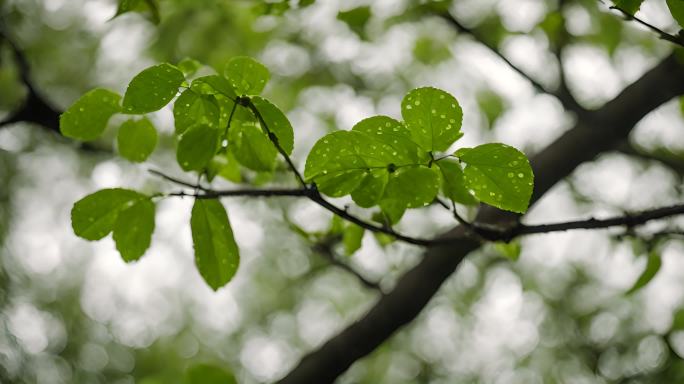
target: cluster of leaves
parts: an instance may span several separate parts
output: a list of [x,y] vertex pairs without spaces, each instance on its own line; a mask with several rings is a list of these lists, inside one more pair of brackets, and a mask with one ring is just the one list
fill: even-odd
[[[387,226],[396,224],[407,209],[423,207],[431,203],[441,194],[458,204],[473,205],[483,202],[501,209],[522,213],[526,211],[533,188],[533,174],[526,155],[508,145],[492,143],[450,152],[451,145],[461,137],[462,110],[456,99],[444,90],[427,87],[411,90],[402,101],[402,122],[386,116],[374,116],[359,122],[349,131],[335,131],[319,139],[307,157],[302,188],[332,197],[350,196],[362,208],[380,208],[373,213],[373,219]],[[289,158],[295,145],[293,129],[284,112],[260,95],[270,77],[268,69],[250,57],[235,57],[228,62],[221,74],[196,76],[202,64],[188,58],[175,65],[164,63],[145,69],[132,79],[123,97],[107,89],[95,89],[82,96],[61,116],[60,129],[64,135],[79,140],[94,140],[102,134],[114,114],[132,116],[120,125],[117,139],[119,155],[133,162],[144,162],[155,149],[158,131],[144,115],[159,110],[173,100],[177,163],[185,172],[195,172],[210,182],[217,176],[239,184],[242,169],[258,172],[274,172],[279,154],[294,168]],[[111,232],[118,250],[126,262],[138,260],[149,246],[154,227],[155,202],[167,195],[160,193],[146,194],[122,188],[100,190],[76,202],[72,211],[72,226],[77,235],[88,240],[99,240]],[[215,290],[223,286],[235,275],[239,262],[239,252],[226,211],[215,195],[199,194],[195,199],[190,222],[197,268],[208,285]],[[350,226],[344,242],[349,254],[360,247],[363,227]]]

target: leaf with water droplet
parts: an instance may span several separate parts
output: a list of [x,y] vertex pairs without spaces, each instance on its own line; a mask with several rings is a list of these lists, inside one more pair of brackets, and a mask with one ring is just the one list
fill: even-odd
[[207,125],[199,124],[191,127],[181,135],[178,143],[176,155],[177,161],[183,170],[188,171],[194,170],[199,171],[203,170],[208,164],[218,149],[220,131]]
[[527,210],[533,190],[534,174],[527,158],[523,153],[508,145],[497,143],[490,143],[471,148],[459,149],[456,154],[462,162],[466,164],[464,175],[467,187],[472,190],[476,198],[483,202],[498,208],[515,212],[523,213]]
[[214,290],[218,290],[232,279],[236,272],[239,264],[239,252],[225,208],[218,200],[210,199],[196,199],[192,209],[190,222],[195,255],[196,265],[200,274],[208,285]]
[[190,89],[184,90],[174,103],[173,111],[176,134],[181,134],[189,127],[196,124],[202,124],[207,125],[213,128],[219,128],[219,106],[216,99],[213,95],[206,95],[198,93]]
[[129,262],[137,260],[141,257],[150,246],[152,234],[155,226],[155,204],[148,198],[139,200],[134,204],[120,212],[113,228],[113,237],[117,249],[120,253],[124,261]]
[[294,132],[291,124],[284,113],[276,106],[267,100],[257,96],[250,99],[266,124],[269,131],[275,135],[281,148],[289,155],[292,153],[294,146]]
[[150,156],[157,144],[157,132],[155,128],[147,118],[136,120],[128,120],[121,125],[117,137],[117,146],[119,154],[123,157],[132,162],[143,162]]
[[98,88],[90,91],[82,96],[60,116],[60,131],[64,136],[75,139],[85,141],[93,140],[99,137],[105,129],[110,118],[115,114],[121,111],[119,104],[120,96],[114,92],[104,89]]
[[445,151],[450,145],[464,135],[461,131],[462,117],[462,110],[456,99],[447,92],[431,87],[413,89],[402,99],[402,116],[411,133],[412,139],[427,151]]
[[263,89],[270,78],[270,74],[267,68],[262,64],[251,57],[239,56],[229,60],[224,70],[224,76],[230,81],[238,95],[255,95],[260,94]]
[[462,169],[458,161],[450,159],[442,159],[436,163],[441,171],[442,179],[442,190],[445,196],[454,201],[466,205],[474,205],[478,204],[478,201],[468,190]]
[[133,205],[138,201],[149,198],[135,191],[119,188],[112,189],[102,189],[81,199],[75,203],[71,211],[71,217],[72,227],[76,235],[87,240],[98,240],[104,237],[112,231],[115,223],[121,211]]
[[142,114],[156,111],[160,109],[170,102],[177,93],[178,89],[185,79],[183,73],[174,66],[167,63],[163,63],[145,69],[133,78],[127,88],[122,104],[124,113],[133,114]]

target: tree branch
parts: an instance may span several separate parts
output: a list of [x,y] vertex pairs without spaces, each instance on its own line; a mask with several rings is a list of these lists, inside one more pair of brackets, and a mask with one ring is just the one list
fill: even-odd
[[435,14],[448,22],[458,32],[469,35],[478,42],[489,49],[493,53],[497,56],[513,70],[528,81],[539,92],[547,94],[556,97],[566,109],[580,115],[584,114],[587,112],[566,89],[561,87],[557,93],[548,89],[512,62],[494,45],[488,42],[474,30],[465,26],[450,13],[448,11]]
[[616,151],[636,158],[648,161],[657,162],[670,169],[681,177],[684,177],[684,154],[677,153],[665,148],[658,148],[654,150],[648,150],[637,145],[632,144],[625,140],[616,147]]
[[[315,350],[302,358],[298,365],[278,383],[284,384],[301,383],[331,383],[356,361],[369,353],[416,317],[468,253],[478,248],[480,243],[470,237],[449,246],[435,246],[428,249],[422,261],[401,277],[393,290],[384,296],[361,318],[353,323]],[[563,135],[530,160],[535,174],[535,190],[532,197],[532,204],[539,200],[550,188],[570,174],[581,163],[592,160],[599,154],[612,148],[629,134],[635,124],[656,107],[676,96],[684,93],[684,69],[672,54],[621,92],[616,98],[599,109],[579,117],[575,127]],[[483,208],[478,218],[479,222],[499,224],[518,221],[517,216],[491,208]],[[464,227],[460,226],[446,233],[441,237],[457,237],[464,232]]]

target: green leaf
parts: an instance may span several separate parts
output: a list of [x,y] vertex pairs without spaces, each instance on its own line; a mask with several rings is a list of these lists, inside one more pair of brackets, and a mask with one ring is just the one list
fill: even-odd
[[190,88],[197,93],[213,95],[220,94],[234,101],[237,97],[236,91],[228,80],[223,77],[216,75],[211,75],[198,78],[193,81]]
[[424,64],[434,65],[451,58],[451,52],[447,44],[433,37],[426,35],[427,36],[422,36],[416,39],[413,50],[413,54],[416,59]]
[[231,280],[237,270],[239,262],[239,251],[234,239],[232,229],[224,207],[219,201],[211,199],[197,199],[194,204],[191,215],[191,228],[194,247],[196,264],[202,277],[213,290],[217,290]]
[[229,130],[228,140],[229,144],[228,147],[239,163],[248,168],[257,171],[272,171],[275,166],[277,154],[276,148],[262,129],[259,123],[253,120],[249,121],[238,118],[233,121]]
[[133,205],[140,200],[148,197],[132,190],[117,188],[115,189],[105,189],[98,191],[83,198],[76,202],[71,211],[71,217],[72,227],[76,235],[87,240],[98,240],[104,237],[112,231],[115,223],[121,211]]
[[413,140],[427,151],[444,151],[464,134],[460,131],[462,120],[462,110],[456,99],[448,93],[432,87],[413,89],[404,98],[402,102],[402,115],[411,133]]
[[390,174],[389,178],[383,199],[388,200],[394,200],[404,205],[409,208],[415,208],[422,207],[431,203],[435,198],[439,190],[440,177],[436,168],[430,168],[421,165],[401,168]]
[[216,129],[210,127],[206,125],[196,125],[189,128],[180,138],[176,152],[177,161],[183,170],[188,171],[194,170],[198,171],[203,170],[214,156],[218,148],[220,132]]
[[639,277],[630,289],[625,293],[629,295],[639,290],[645,286],[654,278],[661,267],[662,263],[660,255],[655,252],[649,252],[646,267]]
[[[308,156],[305,168],[305,177],[309,180],[315,182],[321,192],[332,197],[343,196],[353,192],[360,187],[366,176],[372,172],[379,177],[383,174],[399,167],[418,164],[422,160],[427,162],[426,155],[423,151],[421,157],[420,148],[410,140],[410,132],[397,121],[385,116],[376,116],[361,121],[350,131],[337,131],[322,137],[314,146]],[[357,194],[359,201],[366,206],[376,199],[362,191]],[[369,188],[364,184],[363,189]],[[367,202],[363,201],[368,198]]]
[[346,227],[343,233],[343,243],[346,255],[351,255],[361,248],[363,236],[365,229],[353,223],[349,223]]
[[441,172],[442,178],[442,190],[445,196],[454,201],[466,205],[474,205],[478,204],[478,201],[468,190],[462,169],[458,161],[448,159],[444,159],[437,162],[436,163]]
[[522,249],[519,241],[513,241],[509,243],[501,242],[496,242],[494,245],[495,249],[503,256],[514,262],[518,260]]
[[189,127],[196,124],[200,124],[207,125],[213,128],[219,128],[219,105],[213,95],[205,95],[197,93],[190,89],[186,89],[177,99],[174,104],[173,113],[174,117],[176,134],[181,134]]
[[194,59],[185,57],[177,64],[177,68],[186,76],[191,76],[197,72],[202,66],[200,62]]
[[377,204],[384,194],[389,178],[389,172],[384,168],[382,169],[372,169],[366,173],[360,184],[358,186],[351,194],[355,203],[361,207],[368,208]]
[[667,0],[667,4],[670,11],[673,17],[678,23],[680,27],[684,28],[684,0]]
[[186,371],[184,384],[238,384],[232,373],[216,366],[205,364],[199,364],[191,367]]
[[270,74],[268,70],[264,65],[250,57],[239,56],[231,59],[227,64],[224,70],[224,75],[231,83],[238,94],[243,95],[255,95],[261,93],[270,78]]
[[501,209],[521,213],[527,210],[532,193],[534,176],[527,157],[521,152],[514,148],[504,144],[496,143],[491,143],[478,146],[472,149],[464,148],[455,153],[465,165],[464,174],[467,186],[474,194],[476,198],[488,204]]
[[141,114],[156,111],[160,109],[170,102],[177,93],[178,89],[185,79],[183,73],[174,66],[167,63],[157,65],[147,68],[134,77],[128,86],[123,101],[123,109],[125,113],[132,114]]
[[120,253],[124,261],[129,262],[137,260],[141,257],[150,246],[152,234],[155,226],[155,204],[148,198],[139,200],[134,204],[120,212],[113,228],[113,238],[116,244],[116,248]]
[[119,104],[120,96],[114,92],[104,89],[93,89],[82,96],[60,116],[60,131],[64,136],[79,140],[87,141],[95,139],[100,136],[105,129],[110,118],[115,114],[121,111]]
[[234,183],[238,183],[242,182],[242,176],[240,170],[239,164],[230,151],[217,154],[210,162],[207,168],[207,179],[211,182],[217,175]]
[[615,6],[625,11],[630,14],[634,15],[639,9],[644,0],[615,0],[613,1],[615,5]]
[[365,36],[365,27],[371,16],[371,10],[369,6],[361,6],[345,11],[340,11],[337,16],[337,19],[343,22],[356,34],[361,37]]
[[684,330],[684,308],[681,308],[675,312],[673,316],[673,321],[671,329],[671,331],[679,331]]
[[157,144],[157,132],[155,128],[147,118],[137,120],[129,120],[123,123],[119,129],[117,140],[119,154],[130,161],[135,162],[143,162],[150,156]]
[[252,98],[251,100],[254,105],[266,124],[270,132],[272,132],[277,138],[279,144],[288,155],[292,153],[294,146],[294,133],[291,124],[284,113],[277,107],[265,99],[257,96]]

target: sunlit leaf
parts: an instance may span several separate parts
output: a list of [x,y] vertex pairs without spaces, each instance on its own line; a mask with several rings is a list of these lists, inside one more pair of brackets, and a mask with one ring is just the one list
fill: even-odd
[[123,101],[123,112],[131,114],[141,114],[156,111],[167,105],[177,93],[178,89],[185,79],[183,73],[174,66],[167,63],[157,65],[147,68],[134,77],[127,88]]
[[150,246],[152,234],[155,226],[155,204],[149,199],[140,199],[134,204],[120,212],[113,228],[113,238],[116,244],[116,248],[120,253],[124,261],[128,262],[138,260]]
[[235,241],[228,217],[223,206],[218,200],[210,199],[196,199],[192,209],[191,218],[191,228],[195,254],[195,260],[198,270],[205,281],[213,290],[217,290],[231,280],[239,266],[239,251]]
[[650,252],[647,257],[647,262],[646,266],[644,270],[636,281],[630,289],[625,294],[631,294],[639,290],[645,286],[656,276],[657,272],[661,269],[662,263],[661,258],[659,254],[655,252]]
[[205,168],[216,152],[219,144],[219,139],[220,133],[217,129],[204,125],[196,125],[189,128],[180,138],[177,148],[177,161],[183,170],[188,171],[195,170],[199,171]]
[[428,87],[411,90],[404,98],[402,102],[402,115],[411,133],[413,140],[427,151],[445,151],[449,146],[463,135],[460,130],[462,119],[462,110],[456,99],[446,92],[435,88]]
[[157,132],[155,128],[148,119],[144,118],[139,120],[128,120],[121,125],[117,137],[117,147],[120,155],[132,162],[143,162],[150,156],[157,144]]
[[439,190],[440,177],[436,167],[430,168],[423,166],[407,166],[390,173],[383,200],[394,200],[400,204],[404,204],[407,208],[415,208],[422,207],[431,203],[435,198]]
[[176,133],[181,134],[189,127],[198,124],[208,125],[213,128],[219,128],[219,106],[214,96],[200,94],[188,88],[178,97],[174,104],[173,113]]
[[81,199],[75,203],[71,211],[71,220],[74,233],[78,236],[88,240],[98,240],[104,237],[112,231],[115,223],[121,211],[133,205],[138,201],[148,197],[135,191],[118,188],[114,189],[106,189],[100,190]]
[[229,80],[217,75],[209,75],[207,76],[199,77],[192,82],[191,89],[196,92],[202,94],[214,95],[219,94],[224,96],[234,101],[237,97],[236,92]]
[[240,56],[232,58],[227,64],[224,70],[224,76],[229,80],[236,91],[240,95],[255,95],[261,93],[270,78],[270,74],[267,68],[262,64],[252,58]]
[[515,212],[523,213],[527,210],[532,193],[534,176],[527,157],[515,148],[504,144],[496,143],[491,143],[478,146],[472,149],[466,148],[460,150],[455,153],[465,165],[464,174],[467,186],[474,193],[475,197],[481,201],[498,208]]
[[84,141],[93,140],[100,136],[105,129],[110,118],[115,114],[121,111],[119,104],[120,96],[114,92],[104,89],[95,89],[90,91],[82,96],[60,116],[60,131],[64,136]]

